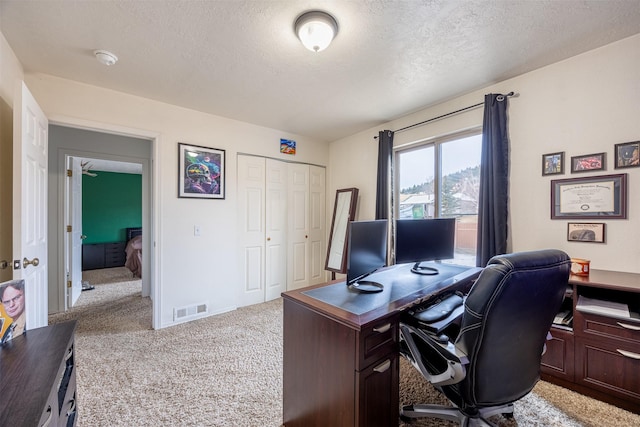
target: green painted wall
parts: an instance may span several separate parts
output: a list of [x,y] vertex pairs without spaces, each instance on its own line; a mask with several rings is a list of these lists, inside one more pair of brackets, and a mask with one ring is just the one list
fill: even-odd
[[106,172],[100,171],[91,171],[97,173],[95,178],[83,174],[82,185],[82,220],[83,234],[87,236],[83,244],[122,242],[126,240],[126,227],[142,227],[142,175]]

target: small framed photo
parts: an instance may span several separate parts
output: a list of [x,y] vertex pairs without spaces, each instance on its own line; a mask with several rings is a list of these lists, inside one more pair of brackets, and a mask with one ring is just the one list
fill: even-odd
[[571,173],[582,172],[590,172],[594,171],[605,170],[606,165],[605,164],[606,153],[596,153],[587,155],[571,157]]
[[630,142],[618,144],[615,144],[614,148],[615,158],[615,169],[623,168],[636,167],[640,167],[640,141],[633,141],[635,142]]
[[225,151],[223,150],[179,143],[179,198],[225,199]]
[[567,234],[567,241],[572,241],[598,243],[605,243],[605,223],[568,223]]
[[564,152],[558,152],[556,153],[542,154],[542,176],[549,175],[564,174]]

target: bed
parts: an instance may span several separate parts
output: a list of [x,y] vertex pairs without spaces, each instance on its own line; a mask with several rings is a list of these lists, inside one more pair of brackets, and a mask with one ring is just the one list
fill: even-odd
[[135,277],[141,277],[142,273],[142,227],[132,227],[130,228],[126,228],[126,242],[127,242],[125,250],[126,256],[125,266],[131,271]]

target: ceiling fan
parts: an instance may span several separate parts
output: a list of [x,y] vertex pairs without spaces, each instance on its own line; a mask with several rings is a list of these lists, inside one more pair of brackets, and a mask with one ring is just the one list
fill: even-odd
[[91,177],[95,177],[98,175],[95,173],[91,172],[92,165],[91,165],[90,161],[81,161],[82,174],[85,175],[87,175]]

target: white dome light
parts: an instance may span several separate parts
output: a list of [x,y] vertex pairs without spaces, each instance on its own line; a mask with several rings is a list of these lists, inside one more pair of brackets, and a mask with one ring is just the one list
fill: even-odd
[[118,59],[114,54],[108,51],[104,50],[95,50],[94,54],[97,60],[101,63],[105,65],[110,66],[116,63]]
[[321,11],[311,11],[305,13],[298,17],[295,23],[295,30],[298,37],[306,48],[315,52],[319,52],[327,48],[334,38],[338,31],[338,26],[336,20],[330,15]]

